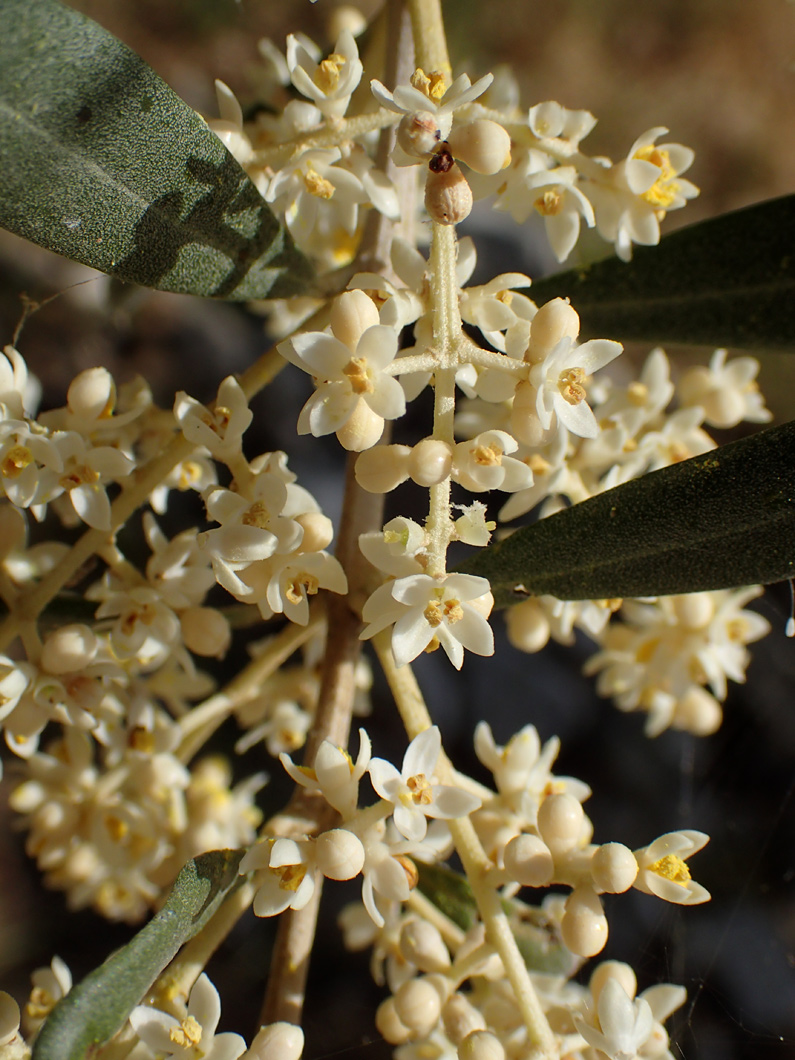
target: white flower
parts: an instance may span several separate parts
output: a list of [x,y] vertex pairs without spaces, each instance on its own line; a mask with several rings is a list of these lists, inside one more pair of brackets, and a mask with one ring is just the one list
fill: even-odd
[[[465,73],[461,75],[445,90],[443,82],[434,74],[427,78],[419,69],[412,77],[410,85],[400,85],[391,93],[380,81],[371,80],[371,89],[379,104],[396,113],[407,115],[426,115],[435,123],[439,140],[445,140],[451,130],[454,111],[465,104],[471,102],[487,90],[493,79],[492,73],[486,75],[473,84]],[[416,164],[420,159],[411,157],[408,164]]]
[[242,167],[250,162],[253,155],[253,148],[250,140],[244,129],[242,108],[231,89],[221,80],[215,79],[215,88],[220,118],[210,120],[207,124]]
[[288,35],[286,53],[287,65],[293,85],[303,95],[312,101],[325,116],[331,118],[343,118],[350,99],[360,81],[363,69],[355,40],[349,30],[343,29],[338,38],[333,53],[319,63],[317,50],[305,47],[305,38]]
[[322,589],[342,594],[347,591],[347,580],[342,566],[335,557],[324,551],[290,556],[275,556],[247,567],[241,574],[241,579],[251,590],[251,596],[244,596],[246,602],[256,603],[262,615],[267,618],[276,613],[283,613],[291,621],[305,626],[309,619],[309,598]]
[[684,830],[663,835],[648,846],[634,852],[640,869],[633,886],[645,893],[654,895],[672,903],[686,905],[704,903],[710,899],[710,894],[703,886],[692,880],[686,859],[703,848],[710,839],[707,835],[698,831]]
[[542,171],[528,176],[526,186],[534,201],[535,209],[544,219],[547,238],[558,261],[563,262],[571,252],[579,236],[581,217],[590,228],[596,223],[593,208],[589,200],[577,185],[578,173],[574,166],[560,166],[548,171]]
[[392,647],[396,665],[401,666],[411,661],[436,641],[441,645],[455,667],[461,669],[464,649],[480,655],[491,655],[494,649],[493,634],[487,620],[474,603],[484,601],[489,612],[490,587],[487,579],[469,575],[452,573],[439,580],[426,575],[407,576],[385,584],[374,592],[364,606],[362,616],[367,625],[360,637],[367,639],[394,623]]
[[31,975],[32,990],[23,1012],[23,1022],[25,1031],[29,1034],[38,1029],[53,1009],[56,1003],[68,994],[72,987],[72,976],[68,967],[60,957],[54,956],[49,966],[36,969]]
[[14,346],[6,345],[0,357],[0,415],[1,419],[24,420],[27,411],[37,402],[41,387],[35,377],[29,374],[26,363]]
[[309,841],[296,842],[290,839],[280,838],[275,840],[267,839],[257,844],[248,851],[240,863],[239,871],[242,875],[255,870],[267,869],[262,875],[259,888],[254,898],[253,907],[255,915],[262,917],[276,916],[288,908],[300,910],[308,903],[314,892],[314,850]]
[[409,745],[404,756],[401,773],[387,760],[376,758],[371,760],[368,769],[373,787],[382,798],[394,805],[393,818],[396,828],[409,840],[419,842],[425,838],[428,818],[452,819],[468,815],[481,806],[481,799],[456,787],[432,783],[441,747],[441,739],[438,727],[434,726],[419,734]]
[[588,376],[617,357],[622,350],[621,344],[610,340],[591,340],[579,346],[570,336],[564,336],[553,348],[544,361],[531,369],[530,381],[537,389],[536,411],[544,431],[551,427],[553,414],[572,433],[585,438],[597,437],[599,428],[594,415],[586,400],[585,384]]
[[135,465],[132,460],[117,449],[110,446],[94,447],[75,431],[55,432],[52,438],[52,445],[57,449],[62,465],[58,486],[41,500],[45,503],[63,493],[67,494],[78,517],[94,529],[110,530],[110,502],[104,488],[106,483],[113,482],[130,474]]
[[691,149],[675,143],[655,145],[654,141],[668,130],[663,127],[655,127],[642,134],[632,146],[626,159],[606,170],[604,181],[589,184],[589,193],[596,210],[597,227],[602,236],[615,244],[617,255],[624,260],[630,260],[632,244],[653,245],[659,243],[660,231],[659,222],[668,210],[680,208],[699,194],[699,188],[680,176],[692,163],[695,154]]
[[704,409],[706,421],[709,425],[723,429],[732,427],[744,420],[751,422],[769,422],[773,415],[764,405],[764,399],[755,380],[760,364],[754,357],[737,357],[727,363],[727,350],[716,349],[708,366],[694,366],[685,373],[677,387],[678,398],[685,406],[700,405]]
[[222,380],[212,412],[182,390],[175,396],[174,415],[186,438],[198,446],[204,446],[217,458],[223,460],[225,456],[233,455],[241,451],[243,434],[251,422],[253,416],[241,387],[234,377],[230,376]]
[[518,450],[518,444],[511,435],[503,431],[494,430],[482,433],[469,441],[458,443],[455,447],[453,457],[453,478],[468,490],[474,492],[496,489],[511,492],[529,488],[533,482],[533,474],[529,466],[521,460],[505,455]]
[[593,1048],[599,1050],[612,1060],[636,1060],[637,1054],[654,1030],[654,1019],[650,1005],[642,996],[632,1001],[617,978],[610,977],[600,992],[595,1014],[590,1014],[596,1026],[575,1016],[574,1020],[578,1031]]
[[533,134],[541,139],[552,138],[559,138],[567,140],[575,147],[594,127],[597,121],[590,112],[583,110],[569,110],[555,101],[545,101],[530,108],[528,115],[528,127]]
[[359,546],[362,553],[369,562],[379,570],[388,575],[398,578],[425,572],[419,557],[423,558],[427,543],[426,531],[414,521],[404,517],[397,517],[385,524],[382,531],[375,531],[359,535]]
[[359,751],[355,764],[347,752],[328,741],[322,741],[312,767],[296,767],[288,754],[281,754],[279,758],[286,771],[298,784],[311,790],[319,790],[329,804],[341,814],[344,820],[350,818],[357,808],[359,781],[367,770],[371,757],[371,743],[365,729],[359,728]]
[[204,972],[199,976],[190,993],[185,1017],[181,1019],[146,1005],[137,1005],[131,1013],[129,1019],[135,1033],[162,1060],[237,1060],[246,1050],[245,1040],[236,1033],[215,1034],[220,1017],[221,1007],[218,992]]

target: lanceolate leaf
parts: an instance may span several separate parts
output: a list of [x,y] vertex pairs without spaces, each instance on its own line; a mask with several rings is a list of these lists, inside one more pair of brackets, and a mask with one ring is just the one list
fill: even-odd
[[171,291],[238,300],[292,295],[305,287],[312,270],[238,164],[198,116],[137,55],[93,21],[55,0],[4,0],[0,6],[0,157],[3,174],[0,225],[36,243],[126,281]]
[[243,878],[236,873],[244,851],[221,850],[199,855],[183,867],[163,908],[125,947],[115,953],[90,974],[57,1004],[41,1029],[33,1048],[33,1060],[84,1060],[122,1028],[130,1013],[181,946],[204,926],[233,887]]
[[590,336],[657,342],[674,342],[767,349],[795,350],[795,254],[792,247],[795,228],[795,196],[791,195],[732,212],[665,235],[657,247],[636,247],[630,263],[613,258],[534,282],[531,293],[538,305],[556,296],[569,297],[580,315],[584,332]]
[[795,422],[790,422],[633,480],[540,521],[483,550],[462,565],[461,570],[490,578],[497,605],[505,606],[531,595],[551,594],[563,600],[654,596],[718,589],[783,580],[795,574]]

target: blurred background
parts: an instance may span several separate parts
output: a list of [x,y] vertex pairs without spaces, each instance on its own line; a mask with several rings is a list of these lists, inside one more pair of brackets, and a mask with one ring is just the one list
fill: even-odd
[[[783,636],[791,601],[786,585],[768,592],[756,606],[772,622],[772,635],[755,645],[747,685],[732,687],[721,731],[706,741],[668,733],[651,742],[643,735],[641,716],[621,716],[578,671],[591,649],[584,639],[569,650],[552,644],[539,656],[520,655],[498,636],[497,663],[468,659],[460,675],[434,656],[422,659],[417,671],[455,761],[485,780],[471,753],[471,731],[487,715],[500,743],[528,721],[564,743],[556,772],[580,777],[594,789],[587,807],[598,841],[619,840],[634,848],[678,827],[707,831],[713,842],[694,860],[694,875],[714,894],[710,905],[684,911],[635,893],[607,902],[611,933],[605,956],[628,961],[637,969],[641,989],[663,979],[686,985],[689,1003],[673,1020],[675,1056],[693,1060],[790,1060],[795,1051],[795,646]],[[466,0],[450,0],[445,7],[454,66],[474,78],[504,62],[516,71],[526,106],[549,99],[592,111],[600,120],[583,148],[619,160],[642,131],[665,124],[671,139],[694,147],[697,160],[688,175],[702,190],[700,198],[667,220],[664,230],[792,191],[795,168],[795,5],[782,0]],[[95,274],[0,231],[0,340],[9,343],[20,315],[22,293],[38,301],[63,292],[28,320],[18,347],[44,386],[43,407],[63,404],[66,386],[78,371],[102,363],[120,382],[140,373],[148,379],[160,404],[168,408],[182,387],[204,402],[224,375],[244,370],[268,344],[261,320],[242,307],[135,289],[120,296]],[[286,33],[301,29],[325,48],[331,0],[279,0],[75,0],[70,4],[94,18],[132,47],[189,103],[208,117],[216,116],[213,79],[219,76],[246,105],[253,102],[258,40],[267,35],[281,48]],[[11,819],[0,820],[0,986],[24,999],[30,971],[58,953],[79,977],[126,940],[130,930],[103,923],[89,913],[65,916],[63,896],[42,891]],[[339,905],[357,894],[328,888],[307,1009],[307,1060],[336,1056],[376,1060],[392,1055],[371,1024],[380,994],[368,978],[366,957],[342,953],[334,918]],[[289,447],[292,466],[331,516],[338,511],[342,460],[324,443],[295,437],[295,419],[306,394],[306,380],[287,370],[257,402],[249,452]],[[268,958],[271,926],[247,920],[210,968],[223,995],[225,1028],[253,1034]],[[521,236],[475,214],[469,227],[479,244],[483,278],[508,269],[539,275],[553,265],[534,228]],[[778,423],[795,417],[792,359],[783,353],[764,355],[760,384]],[[386,691],[377,683],[372,724],[376,753],[402,755],[403,743]],[[668,350],[683,365],[710,351]],[[242,771],[259,769],[259,761],[247,760]],[[14,783],[9,762],[3,791]]]

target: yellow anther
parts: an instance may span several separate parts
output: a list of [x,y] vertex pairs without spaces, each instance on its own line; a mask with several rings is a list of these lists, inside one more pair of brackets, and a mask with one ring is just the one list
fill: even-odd
[[348,380],[354,393],[360,395],[374,392],[374,386],[367,369],[367,362],[365,358],[354,357],[347,363],[343,369],[343,373]]
[[312,195],[327,200],[332,198],[335,192],[334,185],[327,179],[323,177],[315,170],[313,166],[309,162],[304,178],[304,183],[307,191]]
[[537,212],[543,216],[555,216],[559,214],[563,208],[564,199],[562,194],[556,189],[548,189],[544,194],[535,201],[534,205]]
[[333,53],[319,64],[314,78],[314,82],[323,92],[327,94],[335,89],[339,82],[339,75],[341,68],[345,65],[346,61],[345,57],[338,53]]
[[432,789],[430,784],[424,774],[417,774],[407,779],[407,786],[411,794],[411,801],[416,805],[430,805],[433,801]]
[[475,447],[471,452],[475,463],[481,466],[501,466],[503,453],[502,449],[495,443],[491,445],[480,445]]
[[169,1032],[169,1039],[177,1045],[186,1048],[196,1046],[201,1042],[202,1036],[202,1030],[201,1026],[193,1016],[188,1015],[176,1026],[171,1028]]
[[2,474],[4,478],[12,479],[18,476],[33,460],[32,454],[27,447],[20,445],[15,445],[8,450],[2,461]]
[[641,160],[647,161],[660,168],[661,172],[658,178],[647,191],[643,193],[642,198],[655,208],[666,210],[671,206],[680,191],[680,186],[673,180],[675,173],[671,164],[669,152],[653,145],[649,145],[638,150],[634,157]]
[[673,854],[669,854],[658,860],[649,867],[649,870],[662,877],[685,887],[691,879],[691,875],[686,862],[677,855]]
[[582,402],[586,396],[584,385],[586,374],[581,367],[573,367],[562,372],[559,377],[558,384],[559,391],[564,399],[571,405],[576,405]]

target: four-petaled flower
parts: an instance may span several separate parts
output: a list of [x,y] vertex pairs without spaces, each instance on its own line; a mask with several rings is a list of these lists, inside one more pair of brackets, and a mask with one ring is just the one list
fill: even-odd
[[468,815],[480,807],[481,799],[456,787],[434,783],[434,773],[441,748],[441,739],[438,727],[434,726],[419,734],[409,745],[404,756],[401,773],[387,760],[375,758],[370,761],[368,769],[373,787],[382,798],[394,805],[393,820],[399,832],[409,840],[419,842],[425,838],[428,818],[452,819]]
[[704,847],[710,838],[706,834],[691,830],[664,834],[646,847],[634,852],[640,868],[634,886],[645,893],[652,894],[672,903],[686,905],[703,903],[710,899],[710,894],[703,886],[692,880],[686,859]]

